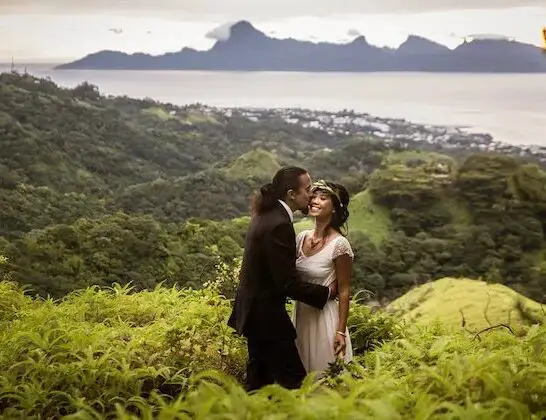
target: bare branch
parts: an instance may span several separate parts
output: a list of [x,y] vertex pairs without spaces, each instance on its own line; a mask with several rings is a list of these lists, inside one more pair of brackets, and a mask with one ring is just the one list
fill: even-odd
[[498,324],[486,328],[475,333],[474,339],[482,340],[481,339],[480,334],[481,334],[488,331],[499,328],[504,328],[510,331],[511,334],[515,336],[515,334],[511,327],[509,325],[505,324]]

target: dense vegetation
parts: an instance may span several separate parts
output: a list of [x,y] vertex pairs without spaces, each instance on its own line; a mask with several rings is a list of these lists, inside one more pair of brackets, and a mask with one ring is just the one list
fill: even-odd
[[[396,143],[387,147],[381,140],[357,135],[335,135],[286,123],[272,113],[257,122],[238,114],[229,115],[195,106],[178,107],[149,100],[101,96],[96,87],[85,83],[73,89],[60,88],[50,81],[12,73],[0,75],[0,220],[0,254],[7,256],[13,279],[34,289],[39,295],[59,297],[88,285],[132,284],[138,291],[161,282],[198,287],[215,277],[217,263],[236,264],[241,252],[251,193],[283,164],[297,164],[309,168],[313,176],[333,179],[345,183],[353,195],[348,234],[357,254],[353,281],[355,292],[363,288],[374,292],[376,299],[388,301],[405,293],[410,287],[443,277],[468,277],[503,283],[541,302],[546,289],[546,266],[543,243],[546,226],[546,172],[540,167],[518,157],[492,154],[468,154],[458,149],[432,152],[426,144],[414,143],[415,151]],[[310,225],[308,221],[301,221],[298,230]]]
[[[370,176],[368,189],[376,208],[380,206],[389,211],[390,233],[383,237],[376,249],[360,257],[366,263],[369,282],[366,286],[390,298],[406,292],[409,284],[419,284],[445,276],[482,278],[490,282],[501,282],[538,300],[542,300],[546,291],[546,265],[544,259],[544,233],[546,229],[546,172],[536,165],[523,162],[513,157],[500,155],[474,154],[459,162],[444,156],[427,155],[423,157],[411,152],[386,158],[384,164]],[[377,226],[381,224],[381,219],[367,213]]]
[[[13,282],[0,282],[0,367],[3,373],[0,383],[0,413],[6,418],[124,419],[219,418],[354,418],[395,419],[542,418],[546,413],[546,353],[544,346],[546,331],[543,326],[526,322],[508,323],[506,328],[483,331],[451,331],[434,324],[415,329],[403,325],[399,316],[371,310],[353,302],[349,323],[356,359],[349,364],[333,363],[323,381],[313,383],[311,375],[301,390],[290,392],[275,386],[265,388],[255,395],[248,396],[238,384],[244,373],[246,347],[241,339],[232,335],[224,321],[230,309],[230,301],[218,294],[219,287],[228,287],[234,279],[221,277],[201,290],[182,290],[162,288],[132,294],[128,288],[117,285],[110,289],[91,288],[71,293],[58,303],[27,297]],[[491,308],[505,303],[492,299]]]

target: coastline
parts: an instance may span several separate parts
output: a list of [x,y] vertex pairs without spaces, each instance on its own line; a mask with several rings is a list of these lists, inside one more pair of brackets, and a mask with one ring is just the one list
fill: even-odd
[[218,114],[229,117],[234,113],[238,113],[255,122],[273,117],[279,118],[288,123],[298,124],[305,127],[324,131],[331,135],[346,136],[364,136],[382,141],[388,146],[393,146],[411,149],[429,149],[441,152],[442,149],[459,149],[469,151],[501,153],[530,158],[546,166],[546,146],[536,145],[516,145],[496,140],[490,134],[464,127],[452,125],[430,124],[422,124],[402,118],[392,118],[361,113],[350,110],[336,111],[325,111],[313,109],[297,108],[226,107],[213,107],[199,104],[189,105],[195,107],[208,114]]

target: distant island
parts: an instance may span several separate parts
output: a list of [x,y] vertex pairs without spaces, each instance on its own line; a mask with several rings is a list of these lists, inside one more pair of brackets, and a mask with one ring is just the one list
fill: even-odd
[[411,35],[396,49],[370,45],[364,36],[359,36],[350,43],[340,44],[323,42],[317,43],[292,39],[273,39],[257,29],[248,21],[240,21],[230,27],[228,37],[218,40],[209,50],[201,51],[185,47],[181,51],[154,56],[143,53],[127,54],[122,52],[106,50],[91,54],[75,61],[57,66],[56,69],[150,70],[203,70],[226,71],[290,71],[313,72],[371,72],[394,71],[452,72],[507,73],[546,73],[546,55],[539,47],[506,39],[475,39],[452,49],[422,37]]

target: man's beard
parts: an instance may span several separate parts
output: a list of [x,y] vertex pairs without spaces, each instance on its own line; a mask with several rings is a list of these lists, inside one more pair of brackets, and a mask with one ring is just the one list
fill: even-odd
[[305,206],[305,208],[304,209],[300,209],[301,213],[305,216],[307,216],[309,212],[309,206]]

